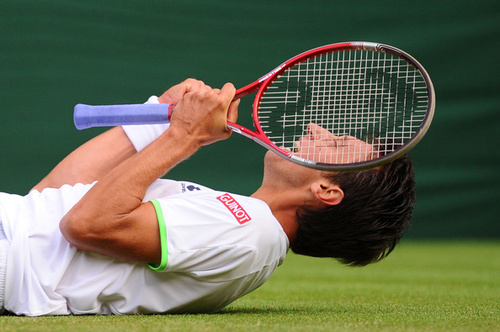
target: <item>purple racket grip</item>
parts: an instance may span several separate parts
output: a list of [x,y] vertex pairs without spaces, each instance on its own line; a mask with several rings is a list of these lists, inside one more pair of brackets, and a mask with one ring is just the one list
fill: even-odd
[[174,106],[173,104],[134,104],[112,105],[103,105],[95,106],[83,104],[77,104],[74,109],[74,119],[75,127],[79,130],[95,127],[103,127],[125,125],[134,125],[149,124],[168,123]]

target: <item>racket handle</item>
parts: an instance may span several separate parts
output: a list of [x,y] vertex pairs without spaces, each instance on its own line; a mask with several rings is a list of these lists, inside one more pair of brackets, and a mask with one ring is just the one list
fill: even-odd
[[168,123],[169,121],[174,104],[135,104],[113,105],[105,105],[95,106],[83,104],[77,104],[74,109],[74,119],[75,127],[79,130],[94,127],[101,127],[125,125],[155,124],[162,123]]

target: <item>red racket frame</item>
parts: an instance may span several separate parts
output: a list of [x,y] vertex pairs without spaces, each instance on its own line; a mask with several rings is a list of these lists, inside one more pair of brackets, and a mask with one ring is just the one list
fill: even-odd
[[[236,91],[234,100],[239,99],[257,90],[258,89],[253,106],[253,119],[255,131],[246,128],[236,123],[228,122],[228,128],[235,132],[253,140],[263,146],[275,152],[280,156],[291,161],[301,164],[307,164],[314,168],[328,170],[349,170],[364,169],[377,166],[395,159],[401,156],[415,146],[426,131],[430,125],[434,113],[435,99],[433,86],[427,73],[418,61],[404,51],[388,45],[370,42],[346,42],[342,43],[331,44],[315,48],[302,53],[286,61],[256,81]],[[429,102],[428,111],[419,132],[408,142],[400,149],[388,154],[383,157],[368,161],[343,165],[342,164],[336,165],[326,164],[309,160],[296,156],[291,152],[283,149],[272,142],[264,133],[258,121],[259,104],[262,96],[272,82],[286,70],[311,57],[331,52],[350,50],[360,50],[358,49],[379,51],[392,54],[404,59],[415,66],[422,74],[428,87],[429,95]]]

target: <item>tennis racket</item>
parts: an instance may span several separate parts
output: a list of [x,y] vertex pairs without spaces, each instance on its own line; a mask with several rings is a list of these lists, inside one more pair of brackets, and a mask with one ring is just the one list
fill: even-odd
[[[257,91],[253,106],[254,131],[235,123],[227,123],[232,131],[252,139],[280,156],[298,164],[321,170],[342,171],[364,169],[384,164],[404,155],[422,139],[431,124],[435,107],[435,94],[432,82],[426,71],[412,56],[392,46],[369,42],[348,42],[328,45],[307,51],[290,59],[256,81],[236,91],[235,100]],[[132,124],[146,124],[168,122],[173,106],[168,104],[151,104],[96,106],[78,104],[75,108],[74,118],[77,129],[101,126],[110,126]]]

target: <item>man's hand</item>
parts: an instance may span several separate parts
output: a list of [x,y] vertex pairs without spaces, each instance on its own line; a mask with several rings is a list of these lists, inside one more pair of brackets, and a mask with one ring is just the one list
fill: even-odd
[[171,129],[176,129],[181,131],[185,137],[196,142],[200,146],[207,145],[220,140],[226,139],[231,135],[231,131],[227,127],[227,121],[235,122],[237,118],[237,108],[240,100],[233,102],[235,91],[235,87],[230,83],[226,83],[221,90],[212,88],[206,85],[193,88],[189,91],[185,93],[183,98],[174,109],[171,121]]
[[227,129],[227,121],[236,122],[238,115],[238,110],[239,100],[233,101],[235,89],[231,83],[227,83],[222,89],[213,89],[199,80],[189,79],[181,83],[172,87],[158,98],[161,103],[167,103],[176,104],[171,120],[171,128],[175,130],[179,130],[185,139],[192,140],[199,146],[207,145],[220,140],[226,139],[231,135],[231,131]]
[[178,104],[182,100],[185,94],[191,91],[201,89],[206,85],[202,81],[190,78],[170,88],[161,95],[158,99],[159,103]]

